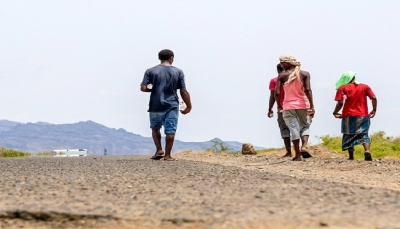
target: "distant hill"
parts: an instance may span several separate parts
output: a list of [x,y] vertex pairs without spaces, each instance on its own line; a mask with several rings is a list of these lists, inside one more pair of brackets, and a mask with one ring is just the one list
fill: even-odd
[[[0,120],[0,146],[28,152],[32,152],[51,151],[55,149],[66,149],[81,148],[88,149],[90,155],[103,155],[105,147],[107,150],[107,155],[148,155],[153,154],[155,150],[152,138],[146,137],[128,132],[123,129],[110,128],[92,121],[80,122],[72,124],[52,124],[43,122],[31,123],[21,123],[4,120]],[[173,152],[178,152],[186,150],[202,151],[212,145],[212,140],[221,140],[216,138],[205,142],[184,142],[177,140],[174,142]],[[225,141],[224,143],[230,147],[235,151],[241,151],[242,143],[234,141]]]

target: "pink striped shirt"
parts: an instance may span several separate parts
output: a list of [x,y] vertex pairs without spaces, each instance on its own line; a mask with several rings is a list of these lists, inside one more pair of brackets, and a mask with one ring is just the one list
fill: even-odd
[[309,100],[308,99],[304,91],[304,85],[302,81],[300,76],[296,76],[298,77],[288,84],[284,84],[283,87],[284,87],[285,95],[283,103],[283,110],[303,109],[307,109],[310,108]]

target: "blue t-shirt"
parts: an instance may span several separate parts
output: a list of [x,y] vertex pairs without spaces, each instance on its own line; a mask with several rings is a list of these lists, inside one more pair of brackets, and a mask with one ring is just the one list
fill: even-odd
[[183,71],[173,66],[166,66],[161,64],[146,70],[141,86],[151,84],[153,85],[150,97],[149,108],[148,112],[165,112],[172,109],[178,109],[179,105],[179,99],[177,93],[177,89],[186,89]]

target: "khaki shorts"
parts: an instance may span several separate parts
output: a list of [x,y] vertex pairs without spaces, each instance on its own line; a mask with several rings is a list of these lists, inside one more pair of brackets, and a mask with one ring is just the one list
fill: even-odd
[[277,121],[280,129],[280,132],[282,139],[286,138],[290,138],[290,131],[285,122],[283,118],[283,114],[282,112],[278,112],[278,117]]
[[283,118],[286,124],[290,131],[291,139],[292,141],[300,139],[302,136],[306,136],[310,134],[310,130],[309,129],[310,125],[307,122],[307,109],[297,109],[295,110],[284,110],[283,113]]

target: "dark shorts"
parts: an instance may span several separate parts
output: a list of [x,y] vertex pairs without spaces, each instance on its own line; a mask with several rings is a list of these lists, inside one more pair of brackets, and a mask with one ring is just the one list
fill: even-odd
[[162,126],[164,126],[164,133],[167,134],[175,134],[177,129],[178,119],[179,113],[178,109],[174,109],[166,112],[149,112],[150,124],[150,128],[153,129],[161,129]]

